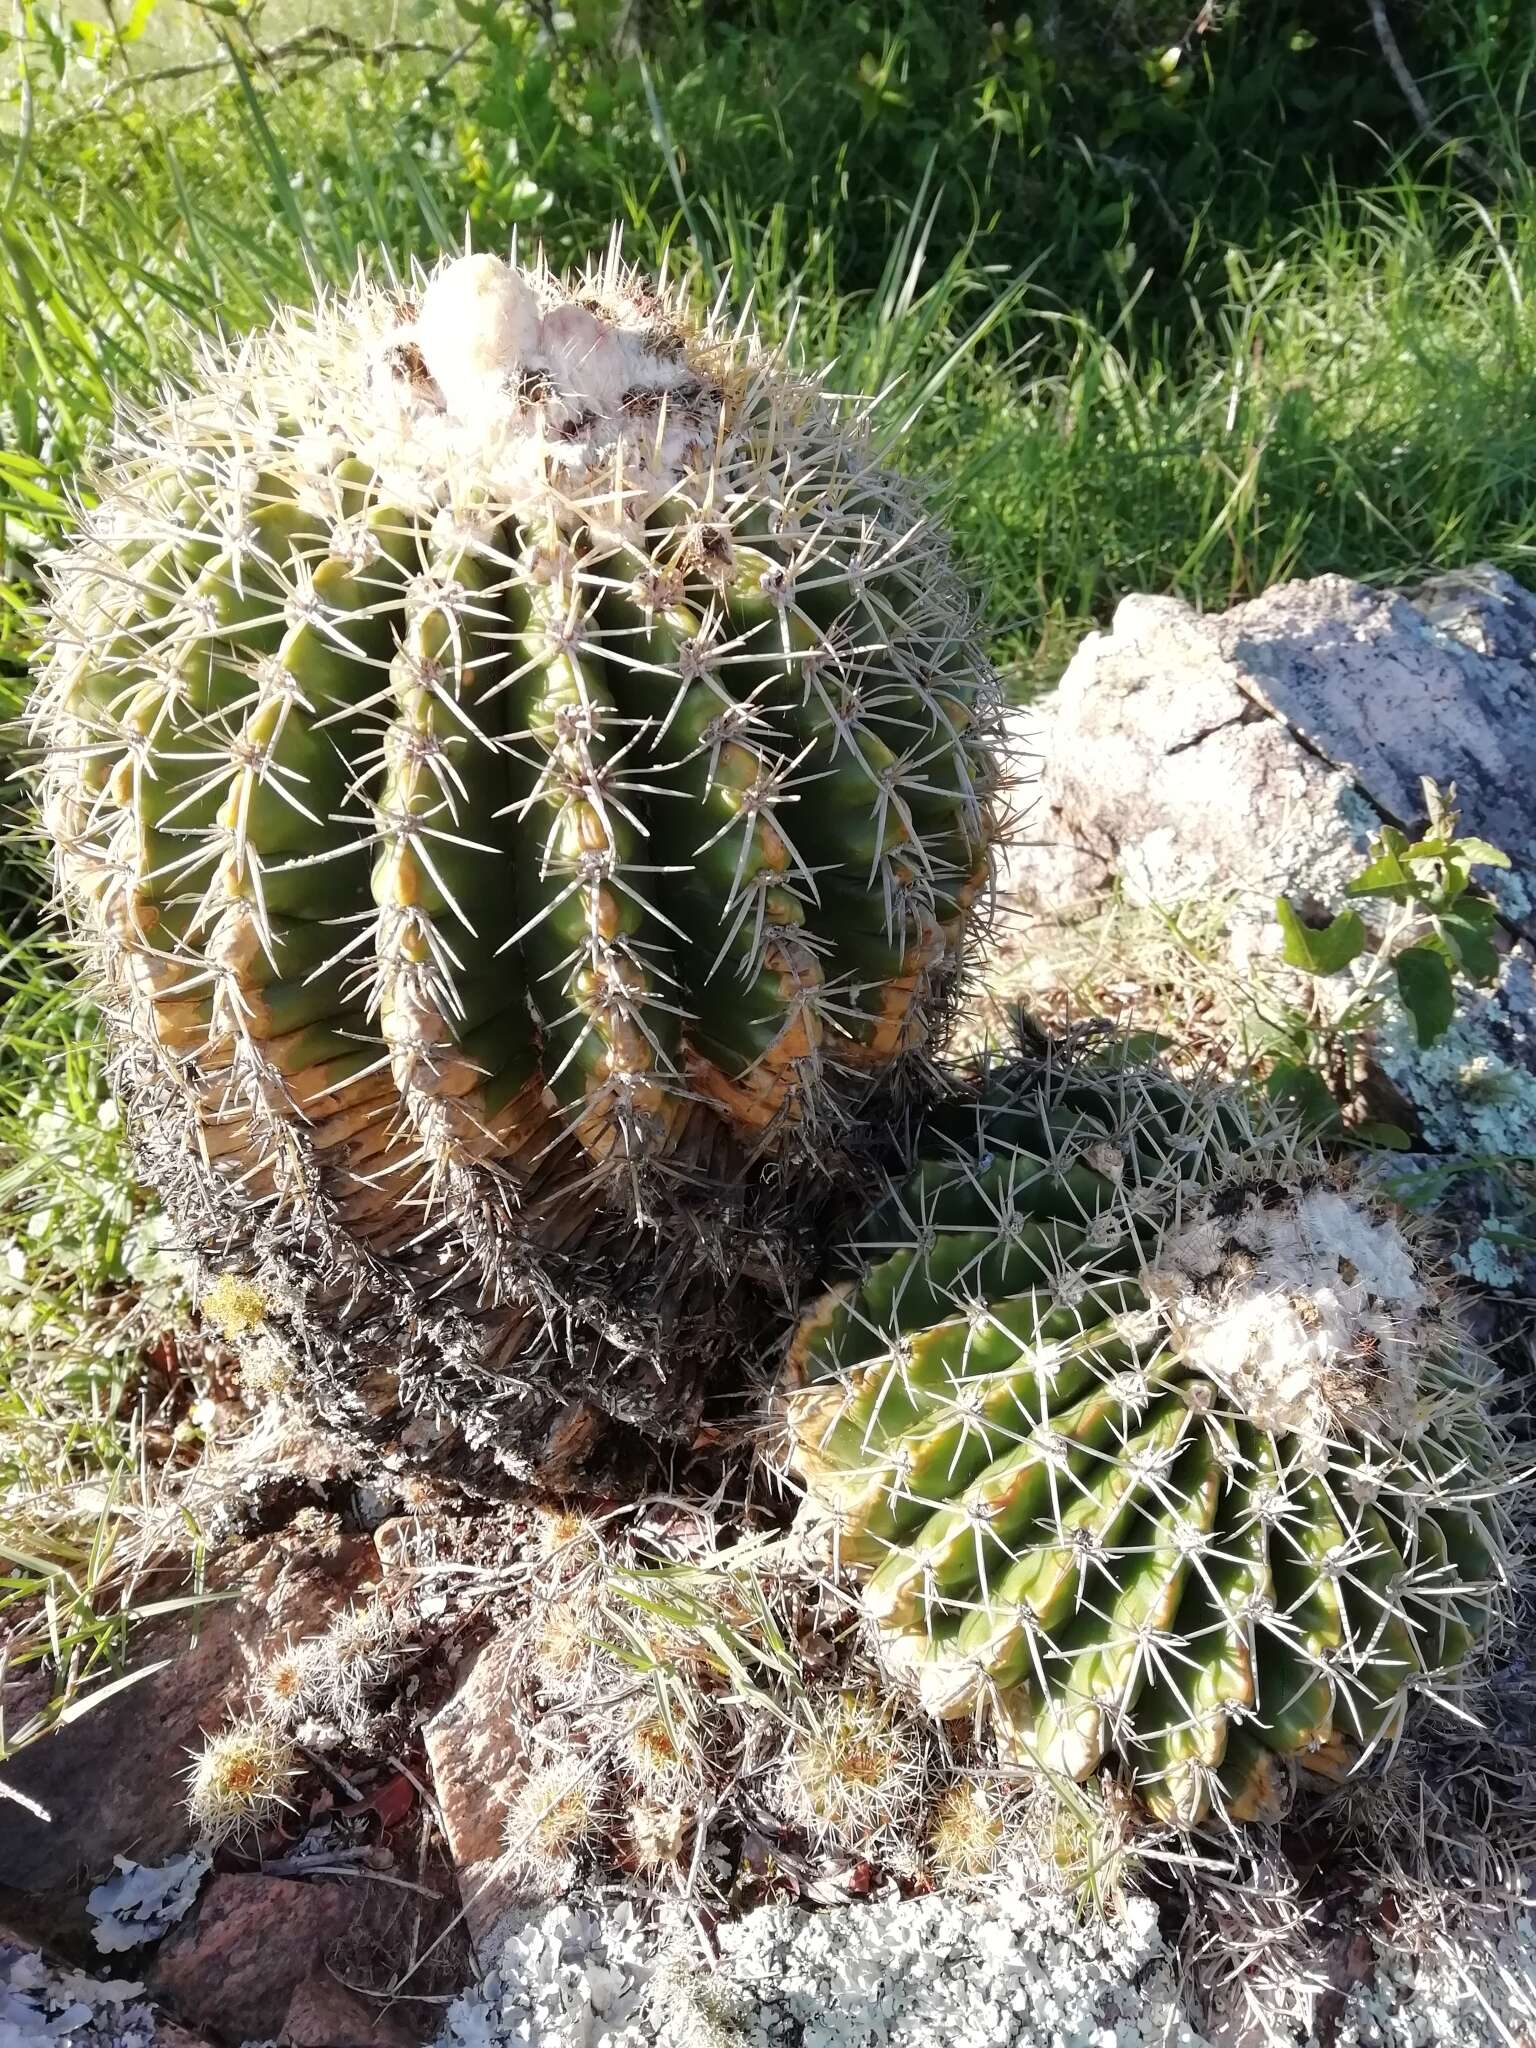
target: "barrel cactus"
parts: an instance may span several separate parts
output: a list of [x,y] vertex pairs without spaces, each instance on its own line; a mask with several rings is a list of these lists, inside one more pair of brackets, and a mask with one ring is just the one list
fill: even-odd
[[52,651],[34,704],[63,891],[92,957],[152,1175],[195,1241],[264,1274],[288,1323],[378,1325],[372,1362],[389,1382],[423,1358],[422,1404],[441,1396],[444,1345],[491,1398],[503,1366],[573,1310],[626,1358],[675,1332],[690,1265],[745,1182],[818,1158],[943,1014],[993,839],[995,684],[941,535],[874,455],[867,415],[831,399],[722,313],[702,323],[610,254],[572,281],[477,254],[445,261],[404,291],[364,285],[203,360],[191,384],[120,428],[74,542],[52,565]]
[[995,1074],[974,1099],[932,1114],[912,1174],[891,1189],[858,1230],[852,1271],[805,1316],[793,1343],[783,1392],[790,1460],[806,1490],[800,1520],[856,1577],[888,1661],[937,1715],[990,1718],[1006,1758],[1073,1782],[1115,1766],[1157,1816],[1178,1824],[1277,1817],[1302,1771],[1336,1779],[1392,1748],[1414,1689],[1453,1684],[1501,1606],[1508,1542],[1505,1446],[1487,1408],[1492,1372],[1459,1331],[1450,1301],[1393,1212],[1293,1137],[1255,1128],[1239,1100],[1130,1070],[1069,1074],[1021,1067]]

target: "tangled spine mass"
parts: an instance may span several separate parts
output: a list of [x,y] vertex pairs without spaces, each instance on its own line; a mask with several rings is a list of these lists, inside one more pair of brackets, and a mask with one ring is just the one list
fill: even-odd
[[1237,1101],[1134,1073],[1074,1077],[1021,1071],[994,1075],[976,1099],[932,1114],[918,1167],[865,1220],[852,1274],[808,1315],[791,1351],[785,1395],[792,1463],[808,1491],[801,1517],[857,1575],[889,1659],[938,1715],[989,1714],[1006,1756],[1079,1781],[1117,1760],[1148,1806],[1174,1823],[1273,1818],[1287,1807],[1297,1768],[1336,1778],[1392,1745],[1412,1689],[1453,1680],[1499,1607],[1507,1579],[1506,1449],[1486,1410],[1491,1371],[1466,1344],[1391,1213],[1331,1175],[1297,1143],[1255,1131]]
[[[607,1334],[675,1319],[676,1258],[638,1295],[632,1218],[707,1207],[759,1157],[814,1151],[874,1081],[923,1043],[953,975],[994,832],[991,730],[998,695],[940,537],[871,455],[866,424],[719,318],[703,327],[610,256],[574,283],[477,255],[441,263],[411,301],[363,287],[204,363],[197,386],[121,432],[77,541],[54,565],[53,652],[35,704],[47,756],[46,810],[67,897],[93,950],[157,1181],[209,1238],[303,1261],[301,1293],[386,1302],[530,1311],[530,1327],[584,1296]],[[467,1347],[482,1365],[527,1349],[516,1314]]]

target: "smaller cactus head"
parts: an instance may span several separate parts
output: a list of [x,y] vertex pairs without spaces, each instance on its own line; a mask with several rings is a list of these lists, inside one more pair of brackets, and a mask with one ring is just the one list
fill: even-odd
[[673,1686],[659,1687],[626,1727],[619,1741],[619,1756],[626,1775],[645,1796],[658,1801],[678,1798],[702,1785],[706,1770],[704,1748],[686,1710],[680,1687]]
[[935,1806],[927,1840],[928,1861],[937,1883],[953,1885],[984,1877],[996,1870],[1014,1845],[1017,1832],[1011,1827],[1004,1799],[970,1775],[959,1777],[943,1792]]
[[307,1647],[311,1708],[345,1726],[352,1723],[397,1674],[409,1653],[396,1617],[376,1596],[344,1608]]
[[508,1806],[504,1827],[505,1846],[511,1867],[541,1896],[555,1896],[568,1885],[579,1858],[599,1841],[606,1827],[606,1786],[592,1759],[579,1753],[559,1755],[529,1771]]
[[1501,1610],[1508,1577],[1507,1448],[1488,1410],[1494,1375],[1459,1328],[1451,1299],[1391,1208],[1282,1129],[1257,1125],[1237,1096],[1127,1069],[1072,1074],[1024,1067],[988,1077],[971,1098],[938,1109],[921,1135],[918,1165],[859,1226],[847,1277],[808,1313],[790,1351],[784,1399],[791,1463],[807,1490],[802,1524],[856,1574],[888,1666],[940,1717],[975,1716],[994,1729],[1005,1756],[1072,1784],[1114,1764],[1158,1816],[1177,1823],[1274,1819],[1286,1809],[1299,1771],[1332,1779],[1392,1750],[1413,1692],[1456,1684]]
[[291,1804],[286,1792],[298,1769],[297,1754],[288,1738],[266,1722],[245,1718],[209,1738],[188,1769],[187,1810],[198,1837],[210,1846],[261,1833],[276,1823]]
[[532,1533],[534,1554],[560,1577],[571,1578],[590,1572],[602,1561],[604,1550],[600,1529],[588,1514],[572,1504],[555,1507],[539,1507],[535,1510]]
[[534,1675],[546,1693],[559,1700],[576,1688],[597,1654],[597,1611],[594,1601],[580,1594],[569,1594],[551,1601],[536,1602],[530,1638],[530,1662]]
[[898,1705],[865,1688],[842,1692],[832,1702],[809,1704],[790,1736],[782,1769],[784,1810],[820,1844],[844,1850],[863,1848],[884,1831],[900,1831],[921,1807],[926,1787],[928,1754],[919,1733]]
[[288,1643],[270,1658],[260,1672],[257,1684],[257,1701],[265,1717],[280,1727],[291,1727],[314,1712],[323,1680],[323,1661],[313,1640],[296,1644]]

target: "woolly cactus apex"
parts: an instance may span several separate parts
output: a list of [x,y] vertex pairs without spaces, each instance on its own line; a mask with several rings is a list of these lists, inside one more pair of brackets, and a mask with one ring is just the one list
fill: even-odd
[[995,831],[991,737],[999,696],[941,537],[874,457],[866,421],[717,316],[702,324],[610,255],[573,282],[478,255],[443,262],[404,296],[360,286],[202,363],[194,386],[121,429],[73,546],[54,562],[51,655],[34,703],[60,875],[118,1037],[121,1081],[150,1136],[149,1166],[193,1237],[303,1256],[280,1283],[410,1329],[447,1311],[514,1307],[528,1326],[470,1338],[468,1361],[513,1359],[576,1305],[625,1360],[680,1320],[675,1252],[639,1288],[633,1222],[685,1213],[673,1243],[714,1243],[753,1159],[826,1150],[871,1086],[924,1043],[945,1005]]
[[255,1834],[273,1825],[292,1804],[287,1795],[298,1772],[298,1753],[284,1734],[258,1720],[239,1720],[208,1739],[187,1772],[187,1811],[200,1840],[210,1846]]
[[1457,1327],[1452,1303],[1390,1209],[1295,1138],[1254,1126],[1237,1098],[1126,1070],[1072,1075],[1016,1068],[928,1119],[917,1166],[858,1231],[852,1273],[805,1318],[791,1350],[784,1396],[791,1465],[807,1488],[801,1523],[855,1573],[890,1664],[938,1715],[989,1718],[1006,1757],[1079,1782],[1113,1762],[1155,1814],[1179,1824],[1274,1817],[1286,1807],[1299,1770],[1336,1778],[1391,1750],[1412,1691],[1454,1684],[1500,1607],[1507,1578],[1506,1447],[1486,1408],[1493,1375]]

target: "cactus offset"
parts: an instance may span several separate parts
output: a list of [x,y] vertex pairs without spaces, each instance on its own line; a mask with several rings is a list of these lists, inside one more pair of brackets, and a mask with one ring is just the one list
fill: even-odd
[[1391,1748],[1412,1690],[1453,1681],[1501,1605],[1507,1544],[1505,1447],[1485,1408],[1492,1373],[1471,1348],[1391,1213],[1283,1133],[1255,1131],[1237,1099],[1130,1072],[1069,1076],[1020,1069],[993,1077],[974,1101],[933,1113],[912,1175],[891,1191],[858,1232],[856,1270],[806,1317],[792,1347],[785,1397],[792,1465],[808,1491],[801,1520],[855,1572],[890,1663],[938,1715],[988,1714],[1006,1755],[1078,1781],[1117,1759],[1147,1805],[1172,1822],[1273,1817],[1286,1807],[1298,1768],[1334,1777]]
[[[506,1314],[457,1348],[492,1379],[574,1304],[621,1350],[678,1319],[679,1252],[761,1156],[815,1152],[942,1013],[993,838],[990,732],[998,695],[940,538],[872,455],[867,425],[720,318],[700,326],[611,256],[572,284],[483,255],[444,262],[408,298],[365,287],[203,363],[197,385],[120,434],[76,544],[54,564],[53,653],[35,705],[47,757],[46,809],[66,896],[93,951],[154,1175],[199,1243],[251,1246],[310,1315],[420,1323],[422,1303]],[[638,1296],[632,1227],[679,1210],[690,1220]]]

